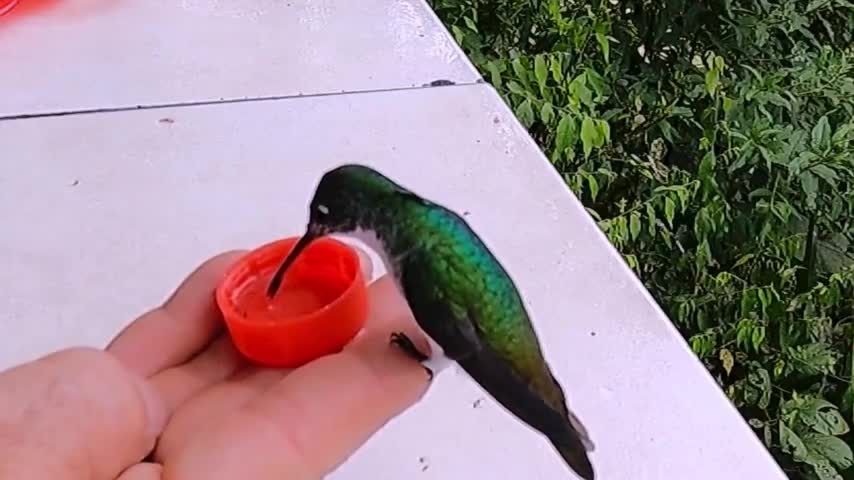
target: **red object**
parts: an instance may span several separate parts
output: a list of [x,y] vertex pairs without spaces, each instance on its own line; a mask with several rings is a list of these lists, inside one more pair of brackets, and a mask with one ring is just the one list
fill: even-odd
[[267,244],[247,254],[231,267],[216,291],[216,301],[222,312],[233,342],[240,352],[254,362],[267,366],[295,368],[320,357],[340,351],[363,327],[367,316],[367,289],[356,251],[342,242],[326,237],[315,240],[299,256],[286,273],[279,291],[271,302],[266,295],[266,289],[273,274],[299,239],[294,237]]
[[19,0],[0,0],[0,16],[4,15],[13,9],[19,2]]

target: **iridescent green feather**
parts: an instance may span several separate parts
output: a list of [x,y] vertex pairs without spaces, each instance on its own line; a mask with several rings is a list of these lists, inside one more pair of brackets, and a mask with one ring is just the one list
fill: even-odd
[[481,339],[508,361],[520,377],[528,379],[532,388],[538,391],[558,410],[565,408],[562,399],[555,397],[553,380],[545,365],[540,346],[521,298],[511,278],[486,246],[457,214],[439,206],[412,203],[399,221],[407,225],[404,230],[412,237],[401,241],[416,243],[431,252],[429,264],[422,264],[419,268],[430,270],[425,274],[434,280],[431,286],[423,286],[432,290],[435,298],[445,301],[458,318],[473,321],[482,335]]

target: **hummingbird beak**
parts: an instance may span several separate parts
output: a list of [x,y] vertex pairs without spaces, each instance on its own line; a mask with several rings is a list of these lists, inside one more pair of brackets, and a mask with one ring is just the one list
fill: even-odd
[[309,227],[304,235],[298,241],[273,276],[268,286],[267,292],[267,296],[270,300],[274,297],[280,287],[286,272],[304,249],[312,242],[323,235],[322,231],[310,224]]

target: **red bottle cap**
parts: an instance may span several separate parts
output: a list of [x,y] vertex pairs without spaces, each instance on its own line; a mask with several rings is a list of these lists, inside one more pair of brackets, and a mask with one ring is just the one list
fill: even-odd
[[19,0],[0,0],[0,16],[4,15],[10,11],[18,4]]
[[270,301],[265,293],[273,274],[299,239],[294,237],[268,244],[248,253],[231,267],[216,291],[216,299],[234,343],[240,352],[254,362],[268,366],[295,368],[320,357],[340,351],[363,327],[367,316],[367,289],[356,251],[345,243],[326,237],[315,240],[299,255],[287,272],[276,296]]

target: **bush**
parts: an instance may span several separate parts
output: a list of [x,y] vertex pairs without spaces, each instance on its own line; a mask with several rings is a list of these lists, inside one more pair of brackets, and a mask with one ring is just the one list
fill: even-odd
[[496,87],[640,278],[673,319],[693,349],[791,477],[795,479],[854,479],[853,436],[854,302],[854,120],[854,3],[847,0],[744,0],[710,1],[433,0],[429,2],[488,81]]

